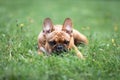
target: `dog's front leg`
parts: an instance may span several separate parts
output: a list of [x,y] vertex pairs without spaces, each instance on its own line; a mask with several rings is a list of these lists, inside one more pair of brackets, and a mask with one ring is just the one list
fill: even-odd
[[84,59],[83,55],[82,54],[75,45],[73,47],[77,56],[82,59]]
[[68,49],[69,49],[73,48],[75,51],[75,52],[79,58],[83,59],[84,58],[82,54],[75,45],[74,43],[74,39],[75,38],[71,37],[70,42]]
[[40,55],[46,52],[44,45],[45,45],[45,40],[43,36],[43,35],[40,34],[38,38],[38,54],[40,54]]

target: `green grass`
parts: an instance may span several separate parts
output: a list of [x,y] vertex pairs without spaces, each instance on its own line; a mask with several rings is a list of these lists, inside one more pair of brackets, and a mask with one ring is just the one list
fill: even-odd
[[[107,1],[101,0],[94,0],[90,1],[88,0],[58,0],[5,0],[1,0],[0,3],[0,80],[119,80],[120,78],[120,9],[119,11],[120,5],[120,1],[114,0],[105,0]],[[49,17],[53,20],[54,24],[62,24],[64,20],[66,17],[70,17],[73,21],[74,28],[75,28],[88,37],[89,41],[89,45],[84,47],[78,46],[79,50],[81,51],[86,58],[85,60],[77,59],[79,58],[75,55],[74,54],[73,56],[74,52],[69,52],[69,55],[65,54],[64,53],[63,57],[53,55],[49,57],[47,56],[39,56],[37,53],[37,37],[41,29],[43,20],[47,17]]]

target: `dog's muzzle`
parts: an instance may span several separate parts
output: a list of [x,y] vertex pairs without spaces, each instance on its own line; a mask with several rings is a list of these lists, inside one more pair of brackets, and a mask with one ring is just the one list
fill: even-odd
[[54,52],[58,54],[63,53],[61,52],[66,52],[67,50],[64,45],[58,44],[60,45],[56,45],[54,49]]
[[56,48],[57,53],[58,52],[62,52],[64,50],[64,46],[62,45],[58,45]]

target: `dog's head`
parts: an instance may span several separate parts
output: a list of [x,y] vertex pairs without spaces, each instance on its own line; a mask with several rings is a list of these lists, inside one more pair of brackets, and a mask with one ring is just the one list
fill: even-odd
[[59,54],[60,53],[68,50],[71,42],[71,39],[73,31],[72,26],[72,22],[70,18],[66,18],[62,26],[58,27],[57,28],[56,30],[56,26],[54,26],[50,18],[46,18],[44,21],[43,26],[43,33],[46,39],[46,45],[45,45],[48,49],[49,52],[55,52]]

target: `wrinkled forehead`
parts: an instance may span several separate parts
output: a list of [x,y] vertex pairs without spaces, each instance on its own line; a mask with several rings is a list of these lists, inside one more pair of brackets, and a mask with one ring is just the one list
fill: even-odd
[[47,40],[57,39],[55,40],[57,41],[58,40],[62,40],[63,42],[64,39],[69,41],[70,39],[70,35],[67,33],[63,31],[54,31],[50,33],[46,36]]

